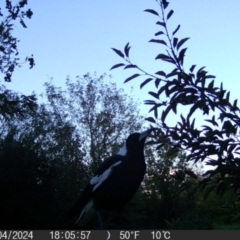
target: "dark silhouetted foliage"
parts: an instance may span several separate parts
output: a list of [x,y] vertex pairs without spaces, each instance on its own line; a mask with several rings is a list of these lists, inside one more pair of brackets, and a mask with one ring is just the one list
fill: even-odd
[[[165,52],[161,53],[156,56],[156,60],[160,60],[168,63],[173,67],[171,71],[167,72],[161,69],[154,74],[148,73],[138,66],[131,62],[129,55],[117,49],[113,49],[118,55],[126,61],[126,64],[116,65],[112,68],[133,66],[141,73],[136,73],[127,78],[125,82],[141,77],[147,78],[141,82],[141,88],[151,81],[155,81],[155,88],[148,94],[155,99],[146,100],[145,103],[151,107],[149,112],[153,112],[155,119],[151,118],[146,119],[152,123],[157,120],[161,121],[162,129],[166,138],[174,143],[174,147],[170,151],[181,149],[187,152],[187,160],[195,162],[208,160],[208,164],[216,168],[214,170],[210,170],[203,175],[209,178],[209,184],[211,183],[210,178],[217,175],[218,183],[211,190],[215,189],[218,194],[223,195],[227,189],[233,189],[236,195],[236,200],[240,201],[240,163],[239,159],[240,150],[239,141],[240,119],[240,110],[236,100],[230,102],[230,93],[225,90],[222,83],[218,86],[215,85],[215,77],[207,72],[204,67],[197,68],[195,64],[190,67],[188,71],[184,65],[184,61],[187,49],[184,45],[189,38],[178,39],[176,35],[180,28],[179,24],[173,32],[168,28],[168,22],[173,14],[173,10],[169,10],[167,1],[158,1],[160,12],[150,9],[144,10],[158,18],[157,24],[161,30],[154,35],[160,37],[149,41],[165,47]],[[167,120],[171,112],[177,114],[181,106],[181,114],[176,120],[176,125],[173,127],[169,125]],[[194,115],[198,111],[205,117],[203,126],[198,127]],[[206,185],[207,180],[202,181],[202,185]],[[129,43],[123,49],[130,48]],[[159,143],[161,147],[161,139]]]
[[[22,64],[18,55],[19,54],[17,45],[19,40],[11,34],[15,26],[14,22],[19,19],[19,23],[25,28],[27,28],[24,19],[26,17],[30,19],[34,13],[30,10],[32,9],[24,10],[24,9],[27,4],[27,0],[20,0],[17,4],[13,6],[12,0],[6,0],[6,11],[7,13],[5,17],[3,13],[0,8],[0,17],[2,20],[0,24],[0,72],[5,75],[4,80],[11,83],[12,75],[16,67],[20,67]],[[28,61],[31,69],[35,65],[33,55],[31,57],[27,57],[25,61]]]

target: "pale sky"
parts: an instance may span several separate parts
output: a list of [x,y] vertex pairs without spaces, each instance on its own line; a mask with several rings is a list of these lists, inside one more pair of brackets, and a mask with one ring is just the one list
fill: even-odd
[[[30,71],[27,64],[15,71],[11,83],[5,83],[7,88],[27,94],[44,92],[43,84],[51,78],[57,86],[64,86],[67,75],[70,75],[72,80],[78,75],[97,72],[98,76],[104,73],[113,75],[112,81],[116,82],[119,87],[123,87],[127,93],[133,85],[136,97],[142,102],[147,99],[153,99],[147,92],[155,89],[153,83],[142,90],[139,89],[140,79],[135,79],[126,84],[122,84],[124,80],[137,71],[119,69],[108,71],[113,65],[123,62],[121,58],[113,52],[111,48],[123,49],[128,41],[131,46],[130,55],[132,62],[138,65],[149,73],[154,73],[160,70],[167,71],[172,68],[171,64],[166,64],[159,60],[154,60],[157,55],[165,52],[164,46],[148,42],[151,38],[158,38],[153,35],[162,29],[156,23],[159,19],[152,14],[144,12],[145,9],[161,10],[155,0],[83,0],[39,1],[29,0],[28,7],[32,8],[33,14],[32,20],[26,20],[27,29],[17,26],[13,34],[20,39],[19,48],[20,55],[23,59],[33,53],[37,65]],[[204,66],[209,73],[216,76],[217,84],[223,82],[223,87],[231,92],[231,100],[239,97],[240,77],[240,50],[239,46],[240,40],[240,16],[239,12],[240,6],[240,0],[232,0],[228,1],[222,0],[171,0],[167,11],[173,8],[174,12],[168,25],[171,33],[179,23],[181,27],[176,37],[180,38],[191,37],[183,47],[188,47],[185,59],[185,70],[190,68],[191,64],[197,64],[197,68]],[[148,106],[141,106],[141,112],[147,116]]]

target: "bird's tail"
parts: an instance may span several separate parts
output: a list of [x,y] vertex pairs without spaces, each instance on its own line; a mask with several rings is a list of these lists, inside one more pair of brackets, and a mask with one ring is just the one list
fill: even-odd
[[88,201],[83,207],[79,208],[79,205],[77,204],[69,211],[68,218],[70,222],[71,225],[76,227],[78,228],[82,228],[93,218],[96,213],[94,206],[93,200]]

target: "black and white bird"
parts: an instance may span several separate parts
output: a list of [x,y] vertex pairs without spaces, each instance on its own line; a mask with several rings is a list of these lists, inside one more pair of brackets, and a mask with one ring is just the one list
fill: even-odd
[[144,155],[144,145],[146,139],[155,128],[152,128],[141,133],[134,133],[128,136],[125,143],[118,153],[106,159],[100,166],[93,177],[83,191],[78,201],[69,212],[69,216],[73,221],[75,225],[80,228],[87,224],[93,217],[98,212],[103,209],[114,209],[121,212],[123,208],[135,194],[143,180],[146,170],[146,165]]

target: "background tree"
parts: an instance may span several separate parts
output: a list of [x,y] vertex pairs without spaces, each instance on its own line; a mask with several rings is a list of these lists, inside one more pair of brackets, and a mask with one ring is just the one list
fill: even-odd
[[[24,9],[27,4],[27,0],[22,0],[18,2],[14,7],[11,0],[6,0],[6,16],[0,8],[0,16],[2,19],[0,26],[0,72],[5,75],[4,79],[6,82],[10,82],[14,71],[15,67],[20,67],[22,64],[19,57],[16,56],[19,54],[17,46],[19,40],[11,34],[14,28],[14,22],[19,19],[20,24],[25,28],[27,28],[24,19],[26,17],[30,19],[34,13],[30,10],[32,9],[24,10]],[[28,61],[31,69],[34,65],[34,60],[33,56],[27,57],[25,61]]]
[[[165,0],[156,0],[160,7],[160,12],[150,9],[144,10],[158,17],[156,24],[161,28],[155,35],[157,37],[149,41],[164,46],[166,51],[157,55],[155,59],[167,62],[173,66],[173,69],[167,73],[161,69],[153,74],[149,73],[131,62],[129,55],[130,46],[128,42],[123,51],[113,48],[114,52],[127,62],[114,65],[111,69],[122,67],[135,69],[139,72],[132,75],[124,81],[127,82],[139,77],[146,77],[140,86],[142,88],[151,81],[155,82],[155,89],[148,94],[156,100],[146,100],[145,103],[151,107],[150,111],[154,112],[154,118],[150,117],[146,120],[153,122],[160,119],[165,136],[175,145],[168,151],[173,152],[179,149],[186,151],[187,155],[187,160],[195,162],[208,160],[208,164],[216,168],[205,173],[205,177],[209,177],[200,182],[203,189],[205,185],[212,184],[211,177],[216,176],[215,180],[215,187],[207,188],[209,192],[214,189],[222,195],[229,189],[234,190],[237,202],[239,201],[240,193],[240,185],[239,144],[240,110],[237,104],[237,100],[230,102],[230,92],[225,91],[222,84],[218,87],[215,86],[215,77],[206,72],[204,66],[195,71],[197,65],[192,65],[187,72],[184,67],[184,59],[187,48],[182,47],[189,38],[178,39],[176,35],[180,28],[179,24],[174,31],[170,31],[168,27],[168,22],[173,14],[174,10],[168,10],[169,2]],[[177,114],[181,106],[181,113],[178,121],[175,126],[169,126],[166,120],[170,112]],[[194,113],[198,111],[207,116],[202,127],[198,127],[195,123]],[[163,144],[159,141],[160,146]]]
[[[104,76],[99,77],[88,74],[82,78],[78,77],[76,83],[67,78],[65,90],[57,87],[50,83],[46,84],[46,94],[43,103],[39,103],[36,111],[29,110],[27,118],[20,119],[16,116],[3,120],[0,126],[0,161],[2,174],[0,180],[3,197],[0,201],[5,206],[2,221],[4,227],[44,229],[59,228],[68,228],[64,215],[75,202],[97,166],[104,158],[118,151],[126,137],[131,132],[140,129],[142,118],[136,114],[137,104],[121,90],[117,89],[115,84],[103,84]],[[27,214],[26,221],[20,221],[20,217],[26,209]],[[7,222],[6,217],[15,221]],[[19,218],[13,217],[17,211]]]
[[53,178],[53,170],[46,156],[43,152],[39,152],[37,145],[32,142],[17,138],[19,134],[13,127],[5,137],[0,139],[0,187],[2,194],[0,201],[2,207],[2,211],[0,221],[1,228],[9,229],[44,228],[48,225],[54,227],[54,223],[57,217],[53,217],[56,212],[55,204],[59,203],[54,200],[54,190],[52,182]]
[[12,117],[14,119],[22,120],[29,117],[37,108],[36,97],[33,93],[33,95],[26,96],[7,89],[4,85],[0,86],[0,120],[6,124],[11,121]]
[[45,84],[46,88],[46,96],[51,104],[51,106],[59,120],[60,121],[70,120],[80,134],[85,143],[83,147],[86,151],[86,155],[84,160],[87,164],[91,163],[91,171],[95,171],[100,162],[104,159],[117,151],[124,141],[130,132],[139,131],[143,122],[143,118],[140,117],[136,102],[134,102],[132,98],[123,93],[123,89],[117,89],[116,84],[112,83],[106,84],[104,81],[105,75],[99,77],[87,74],[82,77],[77,77],[74,82],[68,78],[66,82],[66,91],[55,87],[50,83]]
[[[0,27],[0,72],[4,74],[4,78],[5,82],[10,82],[12,79],[12,75],[16,67],[21,67],[23,63],[18,56],[18,44],[19,40],[12,35],[15,25],[15,21],[19,20],[20,24],[25,28],[27,27],[24,21],[26,17],[30,19],[34,13],[30,10],[32,9],[24,10],[27,4],[27,0],[21,0],[15,5],[13,5],[11,0],[5,0],[6,5],[4,10],[0,8],[0,20],[1,18]],[[8,90],[2,85],[0,88],[0,118],[9,118],[15,116],[22,118],[27,117],[25,114],[30,109],[33,111],[36,107],[36,96],[33,94],[28,96],[24,95],[20,95],[9,90]],[[28,61],[31,69],[35,65],[33,56],[27,57],[25,61]]]

